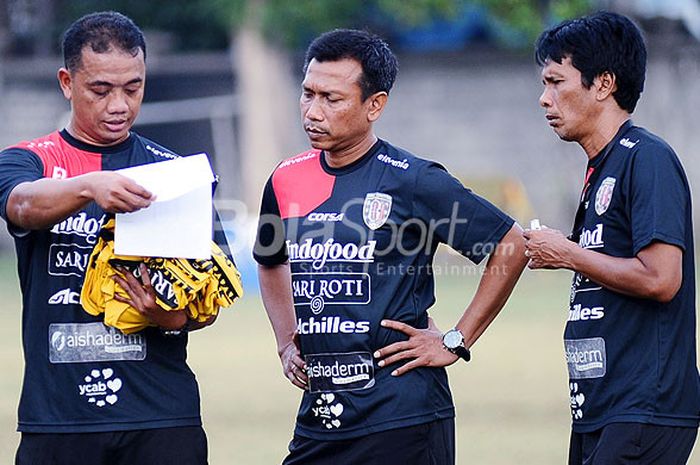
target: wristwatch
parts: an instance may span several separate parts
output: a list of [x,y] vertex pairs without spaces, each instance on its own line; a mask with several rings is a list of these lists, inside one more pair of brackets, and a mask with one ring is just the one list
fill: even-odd
[[464,346],[464,337],[460,330],[454,328],[444,333],[442,340],[444,348],[458,356],[466,362],[470,361],[471,355],[469,349]]

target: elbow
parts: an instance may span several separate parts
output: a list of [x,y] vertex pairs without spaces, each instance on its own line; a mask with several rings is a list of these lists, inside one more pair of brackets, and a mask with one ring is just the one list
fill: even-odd
[[661,303],[669,303],[677,294],[681,286],[681,279],[680,278],[666,279],[655,279],[648,291],[648,297],[651,299]]

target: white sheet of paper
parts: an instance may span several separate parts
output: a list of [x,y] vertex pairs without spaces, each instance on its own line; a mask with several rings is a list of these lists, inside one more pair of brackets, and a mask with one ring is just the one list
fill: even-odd
[[154,163],[122,169],[117,172],[133,180],[156,196],[156,202],[171,200],[189,191],[206,184],[210,185],[215,179],[206,153],[201,153],[194,155],[188,156],[162,162]]
[[118,172],[132,179],[156,195],[156,200],[150,207],[136,212],[116,215],[115,236],[115,254],[160,257],[189,258],[211,258],[212,222],[212,195],[211,184],[214,178],[207,156],[202,154],[120,170]]

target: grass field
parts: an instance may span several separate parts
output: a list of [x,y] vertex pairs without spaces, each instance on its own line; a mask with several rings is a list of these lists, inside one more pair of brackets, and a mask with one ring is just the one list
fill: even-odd
[[[451,384],[457,408],[457,463],[461,465],[511,465],[518,464],[557,465],[565,463],[570,417],[561,336],[566,314],[570,274],[566,272],[535,272],[527,271],[506,308],[473,349],[473,361],[468,364],[456,364],[449,368]],[[291,435],[300,392],[282,377],[272,334],[258,295],[248,295],[222,315],[213,327],[190,336],[190,363],[200,382],[204,423],[210,440],[210,464],[215,465],[272,465],[280,463]],[[19,436],[15,431],[17,406],[23,363],[21,352],[19,297],[13,259],[0,259],[0,294],[3,324],[0,328],[0,364],[4,372],[0,380],[0,463],[12,463]],[[438,303],[432,313],[441,329],[447,329],[455,322],[475,288],[478,275],[438,277]],[[700,451],[689,463],[700,465]]]

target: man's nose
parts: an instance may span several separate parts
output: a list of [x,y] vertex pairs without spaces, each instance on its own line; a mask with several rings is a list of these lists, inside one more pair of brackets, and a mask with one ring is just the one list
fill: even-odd
[[550,94],[547,88],[545,88],[539,98],[539,104],[544,108],[550,107],[551,105],[551,99]]
[[127,102],[127,98],[124,92],[115,88],[115,91],[111,92],[109,98],[107,109],[108,113],[123,113],[127,112],[129,107]]
[[313,98],[306,106],[305,112],[305,116],[310,120],[319,121],[323,119],[323,114],[320,103],[317,98]]

